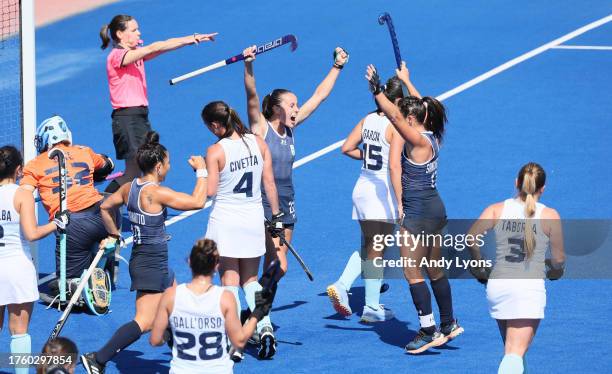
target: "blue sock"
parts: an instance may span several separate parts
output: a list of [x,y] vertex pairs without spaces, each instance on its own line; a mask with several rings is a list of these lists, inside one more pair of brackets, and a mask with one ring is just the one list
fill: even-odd
[[410,290],[413,301],[419,317],[421,329],[430,335],[434,333],[436,328],[435,320],[432,311],[431,294],[425,282],[421,282],[410,285]]
[[[245,297],[248,305],[252,312],[256,308],[255,301],[255,292],[263,290],[263,288],[257,281],[253,281],[243,286],[243,289],[245,293]],[[269,315],[264,317],[258,322],[257,327],[257,331],[259,331],[265,326],[272,326]]]
[[499,366],[498,370],[498,374],[522,374],[524,369],[523,364],[523,359],[521,356],[514,354],[506,354],[503,358]]
[[[27,334],[17,334],[11,336],[10,349],[11,353],[16,354],[16,353],[27,354],[31,354],[31,339],[30,335],[26,333]],[[26,366],[21,368],[15,368],[15,374],[25,374],[29,373],[29,370]]]
[[380,288],[382,284],[382,279],[364,279],[365,287],[365,305],[377,308],[378,309],[380,305]]
[[446,276],[439,279],[434,281],[430,281],[431,286],[439,309],[440,315],[441,324],[446,325],[451,324],[454,319],[453,312],[452,297],[451,288],[448,280]]
[[358,251],[354,251],[347,263],[344,270],[337,283],[338,283],[347,291],[349,291],[353,283],[361,273],[362,261],[360,255]]
[[237,308],[237,314],[239,319],[240,319],[241,311],[241,303],[239,295],[239,287],[237,286],[224,286],[225,289],[233,294],[236,300]]

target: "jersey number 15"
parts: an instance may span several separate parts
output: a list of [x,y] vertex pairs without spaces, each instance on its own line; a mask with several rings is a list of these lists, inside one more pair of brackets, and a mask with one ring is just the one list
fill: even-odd
[[382,148],[381,146],[374,145],[363,143],[363,168],[368,170],[377,171],[382,169],[383,163],[383,158],[381,154]]

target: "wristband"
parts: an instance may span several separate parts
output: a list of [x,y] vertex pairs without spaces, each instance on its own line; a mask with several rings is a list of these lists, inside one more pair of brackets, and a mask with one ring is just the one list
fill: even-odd
[[197,45],[199,45],[199,42],[196,37],[197,33],[194,33],[193,36],[194,40],[194,44]]
[[333,67],[338,69],[341,70],[342,70],[344,66],[342,65],[340,65],[336,63],[335,64],[334,62]]
[[205,169],[197,169],[196,172],[196,177],[199,178],[207,178],[208,174],[207,170]]

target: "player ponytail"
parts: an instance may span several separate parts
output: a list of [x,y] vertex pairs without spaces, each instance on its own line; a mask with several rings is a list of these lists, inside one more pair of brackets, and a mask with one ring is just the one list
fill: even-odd
[[125,31],[127,28],[127,23],[133,19],[133,17],[128,15],[117,15],[111,20],[110,24],[103,25],[100,31],[100,37],[102,41],[101,49],[107,49],[112,37],[113,42],[117,44],[119,43],[119,39],[117,36],[117,31]]
[[167,150],[163,145],[159,143],[159,134],[154,131],[147,132],[145,141],[139,148],[137,152],[136,159],[137,163],[143,174],[147,174],[153,171],[158,163],[163,162],[167,155]]
[[209,276],[213,274],[219,261],[219,253],[215,241],[208,239],[199,239],[194,244],[190,253],[189,262],[193,277],[200,276]]
[[23,159],[21,153],[14,146],[8,145],[0,148],[0,179],[13,178],[16,170],[19,166],[23,166]]
[[527,258],[531,257],[535,249],[536,242],[535,235],[531,218],[533,217],[536,211],[536,200],[534,195],[540,192],[545,183],[546,175],[543,169],[538,163],[530,162],[522,167],[519,172],[517,179],[517,186],[521,200],[525,201],[525,214],[526,218],[525,227],[525,235],[524,242]]
[[431,131],[436,139],[441,143],[445,129],[445,123],[447,122],[446,111],[441,102],[434,98],[426,96],[421,99],[413,96],[408,96],[400,101],[399,105],[401,113],[406,117],[411,115],[415,117],[418,122],[422,123],[427,131]]
[[281,95],[291,93],[291,91],[284,89],[274,89],[272,92],[264,97],[262,103],[262,113],[267,120],[271,120],[274,114],[273,108],[280,105],[281,101]]

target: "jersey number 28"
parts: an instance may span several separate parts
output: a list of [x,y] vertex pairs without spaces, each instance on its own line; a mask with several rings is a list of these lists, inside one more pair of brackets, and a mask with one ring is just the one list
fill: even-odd
[[[222,334],[219,332],[205,332],[199,335],[199,344],[201,347],[198,351],[198,355],[201,360],[207,360],[218,359],[223,355],[222,340]],[[196,346],[196,337],[191,333],[180,331],[175,331],[176,337],[187,340],[181,344],[177,344],[177,357],[180,359],[192,361],[198,360],[196,356],[184,352]]]

